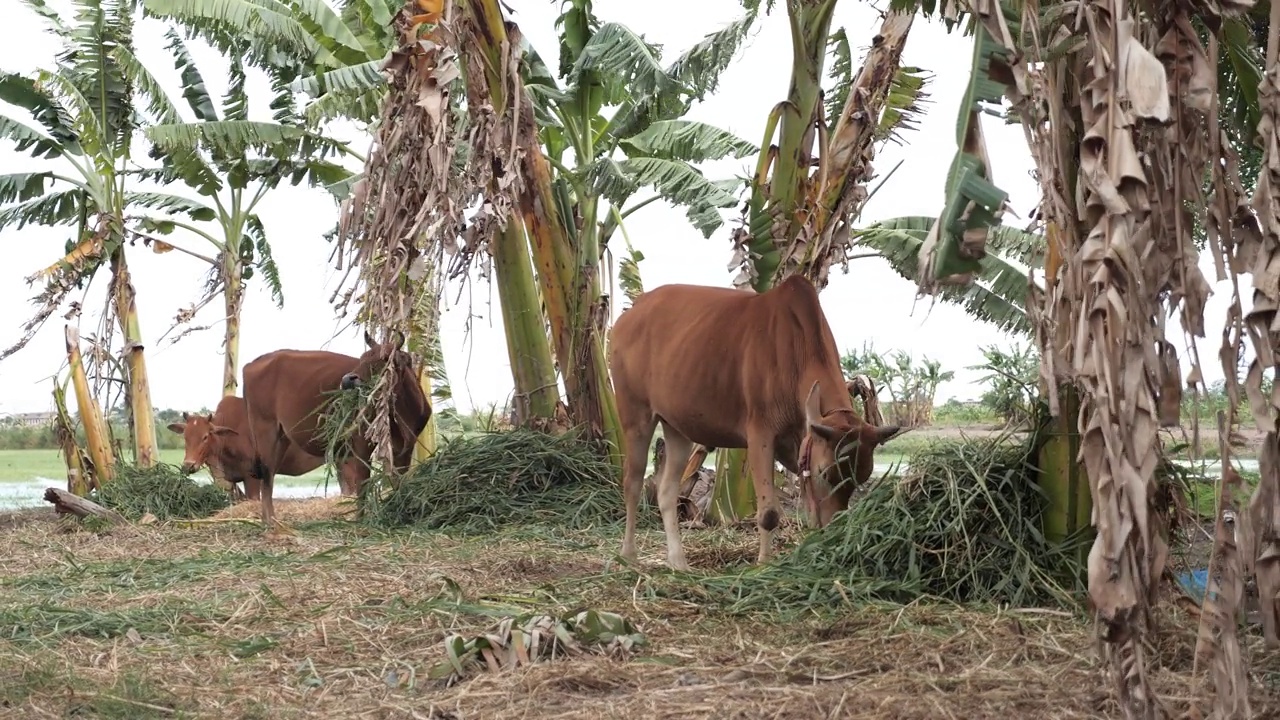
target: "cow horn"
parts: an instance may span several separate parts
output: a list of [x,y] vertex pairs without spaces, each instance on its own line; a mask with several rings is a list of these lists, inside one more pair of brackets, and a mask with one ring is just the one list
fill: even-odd
[[367,346],[371,348],[376,347],[377,343],[366,329],[364,332],[364,339]]
[[805,415],[806,423],[811,426],[815,426],[819,425],[822,417],[821,410],[820,385],[820,381],[815,381],[811,387],[805,402]]
[[903,430],[900,426],[892,425],[887,426],[878,426],[876,429],[876,440],[877,444],[882,444],[896,436]]

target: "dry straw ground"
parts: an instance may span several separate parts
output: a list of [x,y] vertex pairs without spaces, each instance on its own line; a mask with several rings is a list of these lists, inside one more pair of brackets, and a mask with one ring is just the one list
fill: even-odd
[[[256,525],[235,520],[257,514],[252,502],[227,510],[216,523],[138,525],[94,534],[39,509],[0,518],[0,717],[399,718],[960,718],[1101,718],[1117,716],[1083,616],[1036,609],[976,609],[939,605],[847,607],[826,615],[736,617],[679,599],[696,579],[661,570],[662,532],[650,528],[640,536],[646,575],[619,569],[612,560],[619,538],[616,526],[593,532],[532,528],[480,539],[408,532],[378,533],[334,519],[343,512],[342,500],[280,501],[278,513],[297,533],[268,539]],[[500,674],[480,673],[450,687],[426,678],[447,632],[479,633],[508,613],[574,611],[587,607],[619,612],[637,624],[649,640],[629,662],[582,656]],[[1162,604],[1153,683],[1175,717],[1185,717],[1206,686],[1192,676],[1193,622],[1184,609]],[[731,529],[688,531],[685,544],[696,573],[749,562],[754,555],[754,531]],[[1280,658],[1264,656],[1255,633],[1246,642],[1253,664],[1251,689],[1256,717],[1280,716]]]

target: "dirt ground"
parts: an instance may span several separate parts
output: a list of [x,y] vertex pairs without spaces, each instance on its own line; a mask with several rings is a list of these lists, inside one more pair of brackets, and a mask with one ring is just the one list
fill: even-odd
[[[278,501],[278,513],[296,534],[269,538],[246,519],[257,512],[252,502],[228,510],[217,521],[190,525],[137,525],[93,534],[40,508],[0,517],[0,717],[397,718],[735,718],[995,719],[1119,717],[1085,618],[1051,609],[978,609],[920,603],[908,606],[859,605],[787,616],[726,614],[697,587],[697,574],[745,568],[754,558],[754,533],[735,529],[686,531],[692,577],[666,571],[661,530],[641,533],[642,572],[617,567],[618,528],[582,533],[535,526],[484,539],[362,529],[340,519],[342,500]],[[452,632],[475,638],[509,615],[530,612],[565,614],[588,608],[617,612],[635,624],[648,640],[631,655],[569,657],[499,672],[479,670],[450,686],[426,676],[444,657],[443,641]],[[1191,674],[1196,624],[1186,609],[1162,603],[1151,661],[1151,682],[1176,718],[1195,705],[1208,716],[1206,681]],[[1280,714],[1280,657],[1263,655],[1257,633],[1246,636],[1254,717]],[[783,541],[794,542],[796,530],[788,526]]]

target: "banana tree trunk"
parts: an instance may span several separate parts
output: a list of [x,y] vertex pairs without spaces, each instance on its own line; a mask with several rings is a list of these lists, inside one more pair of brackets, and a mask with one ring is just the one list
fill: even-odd
[[582,371],[588,379],[585,386],[589,393],[579,398],[571,398],[571,408],[580,415],[574,419],[587,422],[590,427],[599,429],[597,434],[606,441],[609,460],[621,473],[622,467],[622,433],[604,347],[604,337],[611,312],[609,305],[603,297],[600,278],[601,249],[599,239],[600,226],[597,221],[597,199],[583,203],[584,215],[580,234],[577,313],[573,319],[575,347],[586,349],[584,361],[576,370]]
[[711,502],[708,508],[708,516],[715,524],[724,525],[754,515],[756,508],[756,498],[748,467],[748,456],[745,449],[718,449],[716,457],[716,470]]
[[[224,291],[225,328],[224,333],[224,371],[222,396],[235,396],[238,390],[238,369],[241,313],[243,306],[243,269],[236,254],[227,251],[223,256],[225,282]],[[208,469],[214,485],[229,493],[234,501],[239,501],[246,496],[240,486],[227,480],[220,466],[208,465]]]
[[[413,462],[416,464],[424,462],[435,454],[437,449],[437,414],[433,412],[424,428],[419,435],[413,451]],[[432,385],[429,370],[424,366],[419,373],[419,382],[425,397],[430,401],[432,390]]]
[[[516,402],[526,423],[537,418],[547,421],[554,419],[558,390],[549,341],[545,334],[523,227],[517,212],[509,217],[506,228],[491,239],[490,245],[493,255],[516,393]],[[468,67],[467,72],[484,71],[489,97],[468,99],[474,102],[489,102],[497,117],[504,117],[511,101],[507,91],[513,88],[508,72],[508,61],[511,50],[502,12],[496,0],[468,0],[462,4],[475,22],[477,33],[460,41],[477,43],[484,57],[483,68]],[[496,178],[490,190],[497,195]],[[468,83],[468,92],[472,92],[472,83]],[[521,92],[517,83],[513,89]]]
[[65,388],[55,380],[53,393],[56,412],[55,428],[58,442],[63,455],[64,463],[67,469],[68,491],[79,497],[87,497],[91,484],[86,464],[83,457],[66,404]]
[[153,467],[158,460],[158,455],[154,422],[154,411],[151,401],[148,377],[136,306],[136,295],[125,258],[123,246],[114,250],[111,256],[115,310],[123,336],[126,365],[128,369],[128,382],[136,464],[144,468]]
[[[1040,484],[1048,498],[1042,526],[1047,541],[1060,545],[1083,531],[1091,541],[1094,533],[1091,518],[1093,504],[1090,486],[1084,465],[1080,460],[1081,437],[1077,421],[1080,403],[1079,394],[1073,385],[1065,384],[1057,388],[1041,388],[1045,392],[1057,392],[1061,412],[1058,417],[1049,419],[1044,442],[1039,452]],[[1086,563],[1090,543],[1086,542],[1079,546],[1077,558],[1083,568]]]
[[512,215],[506,228],[494,237],[491,245],[506,337],[515,390],[515,405],[520,418],[527,422],[534,419],[554,419],[558,390],[549,342],[546,336],[522,222],[518,215]]
[[[549,166],[538,138],[530,98],[522,97],[519,104],[521,114],[518,141],[524,151],[525,187],[518,202],[527,227],[529,248],[537,271],[538,284],[551,328],[552,346],[566,390],[570,419],[592,437],[606,440],[610,460],[621,473],[621,430],[609,377],[601,330],[608,310],[603,307],[598,274],[600,246],[590,237],[579,250],[576,258],[566,219],[559,214]],[[478,40],[484,45],[491,88],[503,87],[495,69],[503,67],[501,51],[510,41],[497,0],[470,0],[467,6],[485,32]],[[495,109],[505,108],[507,98],[493,98]],[[583,224],[594,229],[594,221]]]
[[87,446],[97,480],[100,485],[111,481],[114,475],[115,459],[101,411],[91,394],[81,355],[78,331],[72,326],[68,325],[65,329],[66,348],[78,411],[85,430]]
[[432,401],[432,369],[444,366],[439,341],[439,315],[438,298],[433,296],[427,306],[433,315],[425,327],[415,321],[408,339],[408,347],[411,354],[422,360],[418,375],[420,386],[433,411],[426,425],[417,438],[412,456],[414,464],[424,462],[436,453],[437,447],[438,409]]
[[225,281],[224,296],[225,318],[224,344],[225,350],[224,358],[223,397],[234,396],[238,389],[240,325],[243,302],[243,278],[242,269],[238,257],[232,257],[228,252],[223,260]]

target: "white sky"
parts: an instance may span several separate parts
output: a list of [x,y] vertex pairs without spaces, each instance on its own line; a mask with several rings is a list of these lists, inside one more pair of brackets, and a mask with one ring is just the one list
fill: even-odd
[[[336,219],[337,206],[324,191],[284,187],[258,205],[283,278],[285,306],[278,310],[258,277],[251,281],[242,320],[241,363],[279,348],[321,348],[358,355],[363,345],[359,329],[341,329],[328,300],[339,278],[329,261],[331,246],[321,238]],[[820,297],[840,349],[860,349],[867,340],[883,353],[898,349],[939,360],[957,379],[940,387],[938,400],[977,398],[982,390],[973,383],[981,374],[964,368],[981,362],[980,345],[1012,343],[1010,338],[950,305],[915,299],[915,286],[896,275],[882,259],[853,260],[848,276],[837,269]],[[930,105],[918,131],[907,134],[908,147],[889,143],[874,163],[881,174],[904,163],[865,208],[862,223],[906,215],[936,215],[941,205],[945,173],[954,153],[957,110],[968,78],[972,41],[940,25],[916,19],[902,61],[933,72]],[[220,393],[222,373],[220,300],[205,308],[192,325],[213,325],[174,344],[156,344],[178,310],[198,301],[207,265],[177,252],[159,256],[139,245],[130,252],[155,406],[187,409],[215,406]],[[722,77],[718,91],[686,116],[723,127],[758,145],[769,109],[787,96],[791,56],[788,20],[780,2],[773,14],[758,21],[743,52]],[[470,293],[475,318],[466,334],[467,292],[456,306],[457,287],[452,286],[442,321],[442,341],[456,405],[462,410],[507,402],[512,386],[496,292],[476,283]],[[688,224],[683,211],[657,201],[627,219],[632,244],[646,256],[639,267],[647,290],[667,283],[731,284],[729,223],[708,240]],[[664,47],[664,63],[742,13],[738,0],[596,0],[595,9],[602,21],[619,21]],[[33,309],[28,300],[39,291],[23,279],[60,257],[69,229],[29,227],[0,233],[6,261],[0,264],[0,347],[10,346]],[[51,409],[51,376],[65,370],[62,318],[56,314],[25,350],[0,363],[0,413]],[[1015,216],[1006,213],[1005,223],[1022,227],[1039,197],[1022,131],[993,118],[983,118],[995,182],[1008,193]],[[0,68],[23,73],[51,65],[57,45],[34,14],[14,7],[5,13]],[[554,71],[559,48],[553,24],[560,4],[549,0],[508,0],[516,22]],[[136,51],[184,111],[177,74],[163,44],[164,23],[148,19],[136,27]],[[1199,343],[1207,381],[1223,377],[1215,357],[1231,286],[1217,283],[1206,313],[1208,340]],[[880,20],[868,3],[839,4],[832,27],[846,27],[858,63]],[[210,92],[220,97],[226,86],[225,60],[198,40],[190,44]],[[108,281],[105,267],[86,300],[81,334],[93,333]],[[708,163],[702,168],[712,178],[748,174],[755,158]],[[265,79],[250,75],[251,110],[256,118],[268,115]],[[9,173],[40,166],[7,148],[0,150],[0,165]],[[365,153],[369,140],[349,125],[341,134]],[[1170,321],[1171,342],[1186,356],[1176,321]],[[207,254],[200,241],[188,239],[181,245]],[[1212,283],[1212,265],[1205,256],[1201,264]],[[61,10],[67,2],[51,0]]]

